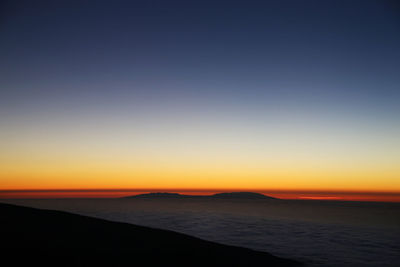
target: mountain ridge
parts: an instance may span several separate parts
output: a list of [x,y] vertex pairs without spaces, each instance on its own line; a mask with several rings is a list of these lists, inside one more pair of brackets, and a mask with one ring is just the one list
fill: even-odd
[[143,199],[187,199],[191,198],[202,199],[252,199],[277,200],[278,198],[273,197],[258,193],[252,192],[228,192],[218,193],[211,195],[189,195],[176,193],[162,192],[155,192],[153,193],[147,193],[129,196],[123,197],[121,198],[128,199],[140,198]]

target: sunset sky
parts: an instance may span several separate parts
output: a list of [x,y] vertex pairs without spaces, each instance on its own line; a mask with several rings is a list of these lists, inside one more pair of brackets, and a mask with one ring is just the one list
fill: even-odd
[[346,192],[386,193],[400,197],[400,6],[394,1],[144,1],[5,1],[0,12],[0,193],[6,190],[66,190],[153,189],[169,191],[248,190],[267,192],[326,192],[318,195],[330,197]]

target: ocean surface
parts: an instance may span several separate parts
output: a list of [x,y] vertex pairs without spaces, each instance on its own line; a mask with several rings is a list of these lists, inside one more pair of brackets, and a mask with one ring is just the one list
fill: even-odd
[[184,233],[204,239],[231,245],[235,245],[269,252],[275,255],[299,260],[311,266],[400,266],[400,203],[319,201],[315,200],[279,200],[171,199],[167,200],[157,199],[60,199],[4,200],[0,202],[40,208],[61,210],[111,220],[171,230]]

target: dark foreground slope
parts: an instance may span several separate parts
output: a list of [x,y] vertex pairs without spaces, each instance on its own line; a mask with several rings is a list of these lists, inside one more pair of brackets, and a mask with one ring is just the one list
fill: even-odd
[[4,204],[0,204],[0,249],[3,263],[11,260],[11,266],[148,266],[294,266],[298,265],[295,261],[279,258],[263,252],[259,252],[248,249],[214,243],[171,231],[161,230],[124,223],[119,223],[57,211],[43,210]]

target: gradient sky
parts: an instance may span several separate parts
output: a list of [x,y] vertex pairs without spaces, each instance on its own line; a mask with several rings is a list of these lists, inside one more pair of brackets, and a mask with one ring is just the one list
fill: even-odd
[[377,191],[400,192],[400,8],[396,1],[99,1],[17,1],[2,2],[0,17],[0,189],[27,189],[194,188],[357,191]]

